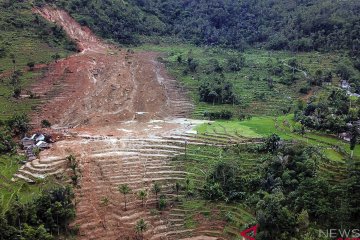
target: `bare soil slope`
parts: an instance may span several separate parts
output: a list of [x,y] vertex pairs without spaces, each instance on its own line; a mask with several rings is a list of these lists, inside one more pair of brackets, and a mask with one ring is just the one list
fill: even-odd
[[61,25],[70,37],[76,41],[81,52],[66,59],[62,59],[50,65],[46,75],[33,89],[39,95],[46,95],[50,99],[42,109],[41,113],[36,116],[37,122],[47,119],[61,127],[71,127],[88,125],[109,124],[124,120],[140,119],[144,120],[164,118],[169,115],[169,107],[164,85],[160,81],[158,72],[163,71],[161,64],[156,61],[157,54],[148,52],[140,53],[134,53],[114,47],[105,43],[99,39],[86,27],[81,26],[64,11],[47,7],[35,11],[47,19]]

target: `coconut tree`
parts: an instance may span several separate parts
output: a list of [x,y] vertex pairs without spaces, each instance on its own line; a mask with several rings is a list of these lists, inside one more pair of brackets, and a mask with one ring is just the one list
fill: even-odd
[[137,195],[138,196],[138,200],[139,198],[142,202],[142,207],[144,207],[144,201],[147,197],[147,192],[144,190],[140,190]]
[[124,185],[119,185],[118,189],[120,193],[122,193],[124,196],[125,212],[127,209],[127,193],[128,195],[131,191],[131,188],[127,185],[129,184],[122,184]]
[[152,190],[156,197],[157,203],[158,201],[158,195],[161,191],[161,185],[160,187],[159,183],[154,183],[154,186],[153,184]]
[[139,222],[138,220],[135,226],[135,229],[136,233],[140,235],[142,240],[143,238],[143,233],[147,230],[148,226],[146,222],[145,223],[144,219],[140,219]]
[[181,186],[181,185],[178,181],[175,183],[175,187],[177,198],[178,198],[179,193]]
[[104,196],[105,197],[102,197],[100,201],[101,203],[101,205],[106,206],[108,206],[110,201],[109,198]]
[[213,105],[215,105],[215,102],[216,100],[219,96],[217,92],[215,91],[211,91],[208,96],[209,96],[209,99],[210,97],[213,101]]

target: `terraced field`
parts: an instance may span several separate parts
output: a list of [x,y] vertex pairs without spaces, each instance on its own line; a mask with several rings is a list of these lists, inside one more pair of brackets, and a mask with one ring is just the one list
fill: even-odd
[[[73,224],[79,227],[81,239],[126,239],[134,237],[134,224],[140,219],[144,219],[150,226],[144,235],[149,239],[179,239],[198,236],[216,236],[216,239],[222,239],[224,235],[223,229],[224,225],[223,219],[212,221],[196,228],[187,228],[186,223],[186,217],[194,212],[181,205],[177,199],[182,198],[184,193],[176,194],[175,187],[176,182],[184,183],[187,178],[195,179],[196,173],[186,167],[187,163],[183,159],[173,160],[177,156],[182,158],[186,157],[190,161],[201,161],[204,156],[209,159],[206,149],[216,146],[225,146],[238,143],[248,143],[247,139],[224,134],[205,134],[181,133],[178,129],[165,132],[161,134],[144,137],[120,136],[115,137],[83,135],[79,132],[77,137],[56,143],[52,149],[41,154],[40,158],[26,164],[15,176],[28,181],[33,181],[48,175],[58,175],[66,170],[68,165],[66,158],[67,154],[74,154],[77,158],[81,175],[79,186],[76,192],[77,212],[77,219]],[[156,210],[157,204],[156,196],[151,190],[155,182],[161,186],[161,194],[165,194],[169,206],[163,211]],[[128,204],[126,212],[123,207],[124,201],[123,196],[117,191],[120,184],[128,184],[132,190],[128,198]],[[148,196],[144,205],[136,196],[138,190],[147,190]],[[146,124],[156,129],[169,123],[154,122]],[[187,122],[182,128],[190,131],[193,125],[189,126]],[[108,200],[106,206],[101,202],[104,197]],[[198,148],[205,149],[199,153]],[[216,228],[208,227],[213,224]],[[216,155],[212,159],[216,161]],[[129,132],[131,129],[128,123]]]

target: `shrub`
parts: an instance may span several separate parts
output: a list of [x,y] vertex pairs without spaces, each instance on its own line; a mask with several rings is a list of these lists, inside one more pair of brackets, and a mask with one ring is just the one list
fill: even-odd
[[14,89],[13,97],[15,98],[19,98],[21,94],[21,88],[18,87]]
[[13,134],[17,136],[22,135],[24,135],[30,129],[29,120],[29,119],[26,114],[16,114],[9,120],[7,122],[8,127],[10,128]]
[[300,88],[299,92],[303,94],[308,94],[311,89],[311,87],[307,86],[305,87]]
[[234,72],[239,71],[244,67],[245,63],[245,57],[241,55],[240,56],[232,57],[227,60],[228,68],[230,71]]
[[233,113],[231,111],[227,110],[221,110],[223,111],[215,112],[204,112],[204,117],[209,118],[211,120],[221,119],[228,120],[232,118],[233,117]]
[[32,149],[33,154],[37,157],[39,157],[40,151],[41,151],[40,148],[36,147]]
[[51,127],[51,123],[47,120],[45,119],[41,121],[41,127],[44,128],[50,128]]
[[15,149],[15,145],[16,146],[9,133],[4,131],[0,130],[0,154],[8,153],[13,151]]
[[225,103],[230,104],[234,104],[238,102],[238,100],[233,88],[233,85],[229,82],[223,78],[215,78],[213,79],[205,81],[204,82],[203,80],[198,89],[199,93],[200,101],[204,102],[213,103],[211,104],[219,103],[223,104]]
[[35,63],[31,61],[32,62],[28,62],[27,65],[29,68],[31,72],[34,68],[35,64]]
[[167,206],[167,202],[166,197],[165,195],[161,195],[159,199],[159,210],[164,210]]

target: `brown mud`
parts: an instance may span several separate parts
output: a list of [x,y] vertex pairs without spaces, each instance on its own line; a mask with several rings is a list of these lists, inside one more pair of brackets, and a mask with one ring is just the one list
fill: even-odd
[[[74,55],[50,64],[45,75],[33,86],[32,91],[41,97],[44,101],[39,111],[32,116],[33,124],[38,127],[42,119],[48,119],[53,125],[52,130],[64,136],[49,150],[42,152],[39,159],[25,166],[22,173],[30,179],[40,172],[49,174],[68,173],[66,158],[69,154],[74,154],[78,161],[81,176],[75,189],[76,212],[77,216],[72,225],[79,228],[79,239],[134,239],[138,237],[135,232],[135,224],[140,219],[144,219],[148,224],[148,228],[144,234],[144,239],[209,239],[225,239],[215,235],[222,236],[221,223],[213,230],[213,223],[205,222],[200,231],[184,228],[186,212],[177,207],[174,185],[176,181],[184,181],[188,175],[183,170],[183,163],[171,160],[174,156],[184,154],[185,141],[201,144],[190,135],[191,129],[200,122],[187,119],[193,108],[186,94],[176,80],[167,74],[164,65],[157,61],[159,54],[151,52],[134,52],[121,49],[106,43],[97,37],[86,27],[81,26],[63,10],[46,7],[33,10],[48,20],[60,25],[77,44],[80,52]],[[150,189],[156,181],[162,186],[161,194],[165,194],[169,204],[165,211],[156,211],[156,197]],[[128,184],[132,190],[128,197],[128,208],[124,209],[124,196],[117,191],[120,184]],[[146,190],[148,194],[144,207],[136,196],[140,189]]]

